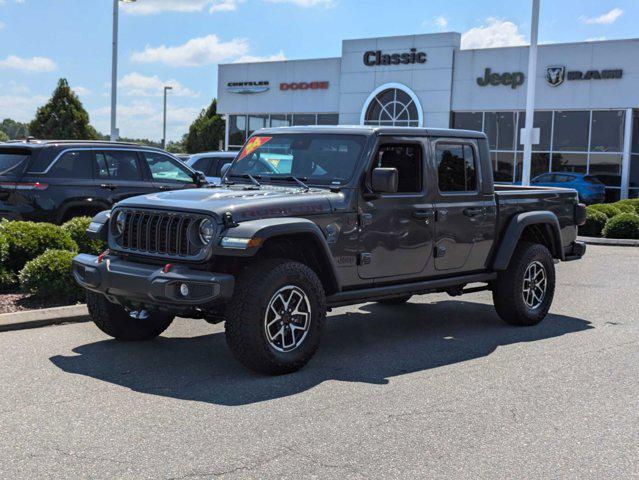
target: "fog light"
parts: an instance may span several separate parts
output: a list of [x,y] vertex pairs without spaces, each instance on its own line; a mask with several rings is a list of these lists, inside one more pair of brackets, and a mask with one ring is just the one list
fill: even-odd
[[180,285],[180,292],[182,296],[187,297],[189,294],[189,289],[188,285],[183,283],[183,284]]

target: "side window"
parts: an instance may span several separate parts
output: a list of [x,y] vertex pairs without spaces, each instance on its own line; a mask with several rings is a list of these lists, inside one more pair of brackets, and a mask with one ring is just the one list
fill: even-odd
[[545,183],[552,182],[553,180],[553,175],[551,174],[545,174],[540,176],[535,179],[535,183]]
[[190,166],[194,169],[194,170],[199,171],[206,173],[210,167],[211,159],[209,158],[201,158],[197,160]]
[[436,149],[435,153],[438,177],[438,184],[440,192],[469,192],[477,190],[477,177],[474,150],[471,146],[466,144],[438,143]]
[[101,179],[105,179],[125,181],[141,181],[142,177],[136,151],[105,151],[96,153],[96,160],[98,168],[97,176]]
[[153,180],[162,181],[189,183],[193,183],[193,179],[189,171],[177,163],[178,162],[167,156],[162,154],[151,152],[144,152],[143,154],[151,172]]
[[221,175],[222,167],[225,165],[232,163],[233,159],[234,158],[220,158],[218,161],[216,168],[212,176],[220,177]]
[[88,151],[71,151],[63,154],[51,168],[48,173],[47,177],[56,178],[93,179],[92,158],[92,153]]
[[394,144],[390,144],[381,146],[378,152],[374,167],[391,168],[396,168],[398,171],[398,193],[417,193],[422,191],[422,164],[421,145],[413,144],[406,144],[402,145]]

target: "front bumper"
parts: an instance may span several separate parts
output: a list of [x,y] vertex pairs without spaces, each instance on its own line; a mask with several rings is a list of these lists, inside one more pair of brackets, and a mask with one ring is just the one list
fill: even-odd
[[[172,266],[168,272],[157,266],[131,262],[115,257],[105,257],[100,263],[95,255],[79,254],[73,259],[73,274],[77,282],[86,289],[106,295],[113,302],[125,305],[136,304],[155,306],[169,310],[182,311],[189,308],[198,307],[203,308],[230,299],[233,293],[234,277],[229,274],[204,272],[181,266]],[[185,296],[180,288],[185,284],[189,293]]]

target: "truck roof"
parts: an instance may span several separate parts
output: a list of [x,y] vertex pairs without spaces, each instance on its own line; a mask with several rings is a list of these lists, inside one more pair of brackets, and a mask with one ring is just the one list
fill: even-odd
[[358,126],[353,126],[341,125],[339,126],[301,126],[287,127],[265,128],[255,133],[264,134],[301,133],[316,133],[370,135],[390,135],[413,136],[427,136],[461,138],[487,138],[483,132],[467,130],[449,129],[439,129],[412,127]]

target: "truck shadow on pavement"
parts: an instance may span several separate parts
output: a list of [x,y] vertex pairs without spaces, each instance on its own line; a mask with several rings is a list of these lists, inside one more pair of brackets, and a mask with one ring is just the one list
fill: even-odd
[[561,315],[550,315],[539,325],[525,328],[508,326],[499,319],[491,305],[460,301],[440,301],[436,303],[412,303],[397,307],[367,304],[354,311],[329,315],[319,351],[306,368],[296,373],[277,377],[267,377],[251,373],[234,360],[227,348],[223,332],[189,338],[161,337],[151,342],[127,343],[106,340],[75,347],[73,356],[54,356],[49,359],[64,372],[83,375],[128,388],[134,391],[174,398],[232,406],[249,404],[297,394],[328,380],[387,384],[390,377],[408,373],[422,371],[488,356],[500,346],[548,339],[593,328],[588,321]]

